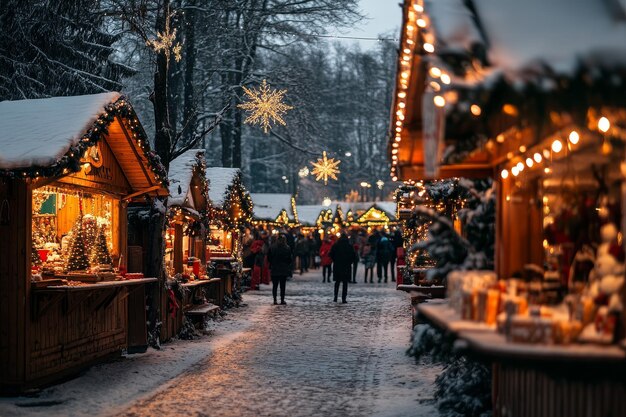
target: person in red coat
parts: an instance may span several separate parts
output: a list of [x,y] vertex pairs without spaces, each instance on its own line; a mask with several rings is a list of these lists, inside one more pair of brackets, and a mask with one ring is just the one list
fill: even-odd
[[324,283],[328,278],[328,282],[331,282],[332,264],[332,259],[330,256],[330,252],[333,245],[329,237],[326,237],[322,243],[320,248],[320,252],[321,264],[323,268],[323,281]]
[[254,254],[254,264],[252,273],[251,286],[251,290],[257,290],[261,281],[261,275],[264,262],[264,258],[265,254],[263,252],[264,242],[259,236],[252,244],[250,248],[251,253]]

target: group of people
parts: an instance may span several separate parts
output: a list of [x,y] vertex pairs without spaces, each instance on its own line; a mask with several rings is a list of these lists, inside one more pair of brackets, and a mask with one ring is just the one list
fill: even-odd
[[340,285],[342,288],[342,302],[347,303],[348,283],[356,283],[357,272],[359,263],[363,263],[365,271],[364,282],[373,283],[374,266],[376,269],[378,282],[388,282],[388,269],[390,269],[391,281],[395,281],[395,265],[398,251],[403,245],[402,233],[396,229],[392,235],[384,231],[376,230],[368,236],[364,230],[353,229],[332,234],[327,234],[323,241],[318,233],[313,233],[307,236],[294,229],[274,230],[271,234],[262,229],[247,230],[243,238],[243,257],[244,267],[252,268],[252,288],[256,289],[260,283],[273,284],[273,294],[274,304],[278,304],[278,290],[280,286],[280,303],[285,304],[285,289],[287,279],[293,275],[294,270],[299,269],[300,274],[312,268],[322,267],[323,282],[331,282],[331,275],[335,284],[333,300],[337,303]]

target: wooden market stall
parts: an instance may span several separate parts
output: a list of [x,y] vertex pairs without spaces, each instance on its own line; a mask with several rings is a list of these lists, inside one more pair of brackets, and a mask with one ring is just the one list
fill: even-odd
[[146,136],[129,102],[118,93],[0,102],[0,237],[0,330],[0,391],[13,392],[58,380],[93,363],[121,352],[146,349],[146,333],[144,285],[156,281],[139,273],[127,274],[126,206],[133,198],[166,193],[164,169],[150,150]]
[[215,313],[220,300],[220,278],[211,278],[207,265],[205,246],[209,226],[208,209],[209,200],[208,196],[209,190],[206,172],[205,149],[192,149],[185,152],[172,161],[169,168],[168,226],[165,236],[166,247],[165,252],[165,264],[168,277],[168,290],[163,301],[162,333],[165,339],[176,336],[183,327],[183,316],[201,324],[204,317]]
[[623,86],[626,81],[626,8],[619,2],[554,1],[496,2],[477,0],[471,2],[406,0],[393,124],[394,134],[390,150],[394,177],[417,180],[463,169],[462,175],[497,173],[496,272],[448,275],[449,304],[437,307],[422,304],[418,309],[429,321],[464,340],[471,351],[493,363],[493,409],[495,415],[575,415],[586,416],[625,415],[626,367],[624,344],[624,207],[624,141],[626,137],[626,98]]
[[241,290],[241,280],[244,273],[241,258],[243,230],[252,222],[253,204],[251,198],[243,183],[242,171],[237,168],[211,167],[206,169],[206,176],[209,182],[209,232],[205,246],[207,262],[211,263],[217,274],[222,280],[219,299],[219,306],[223,305],[225,295],[229,300],[238,295]]
[[254,206],[253,213],[253,225],[262,226],[265,230],[269,231],[275,228],[287,227],[291,227],[295,226],[299,223],[297,214],[297,210],[295,201],[295,197],[290,194],[268,193],[251,193],[250,195]]

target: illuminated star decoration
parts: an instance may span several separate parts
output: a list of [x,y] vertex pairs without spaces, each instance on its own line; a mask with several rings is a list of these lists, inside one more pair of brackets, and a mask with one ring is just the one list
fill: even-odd
[[272,122],[285,126],[286,124],[282,117],[287,111],[294,108],[283,103],[282,100],[288,90],[272,90],[265,80],[263,80],[258,90],[242,87],[248,99],[248,101],[238,105],[238,107],[249,112],[248,116],[244,122],[248,124],[260,125],[266,134],[268,133]]
[[323,151],[323,157],[315,162],[311,162],[314,168],[311,170],[312,174],[316,176],[315,180],[319,181],[323,179],[325,185],[327,185],[329,178],[337,181],[337,174],[341,173],[338,167],[341,161],[331,158],[327,158],[327,154],[326,151]]

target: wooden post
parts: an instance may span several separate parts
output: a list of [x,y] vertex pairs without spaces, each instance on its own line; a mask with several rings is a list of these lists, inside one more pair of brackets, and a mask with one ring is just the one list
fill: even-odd
[[177,222],[175,225],[174,251],[174,269],[176,273],[183,273],[183,227],[181,223]]
[[0,391],[9,392],[21,389],[28,378],[30,363],[29,331],[30,323],[30,287],[32,191],[30,183],[24,180],[0,180],[0,236],[6,237],[0,240],[0,370]]

